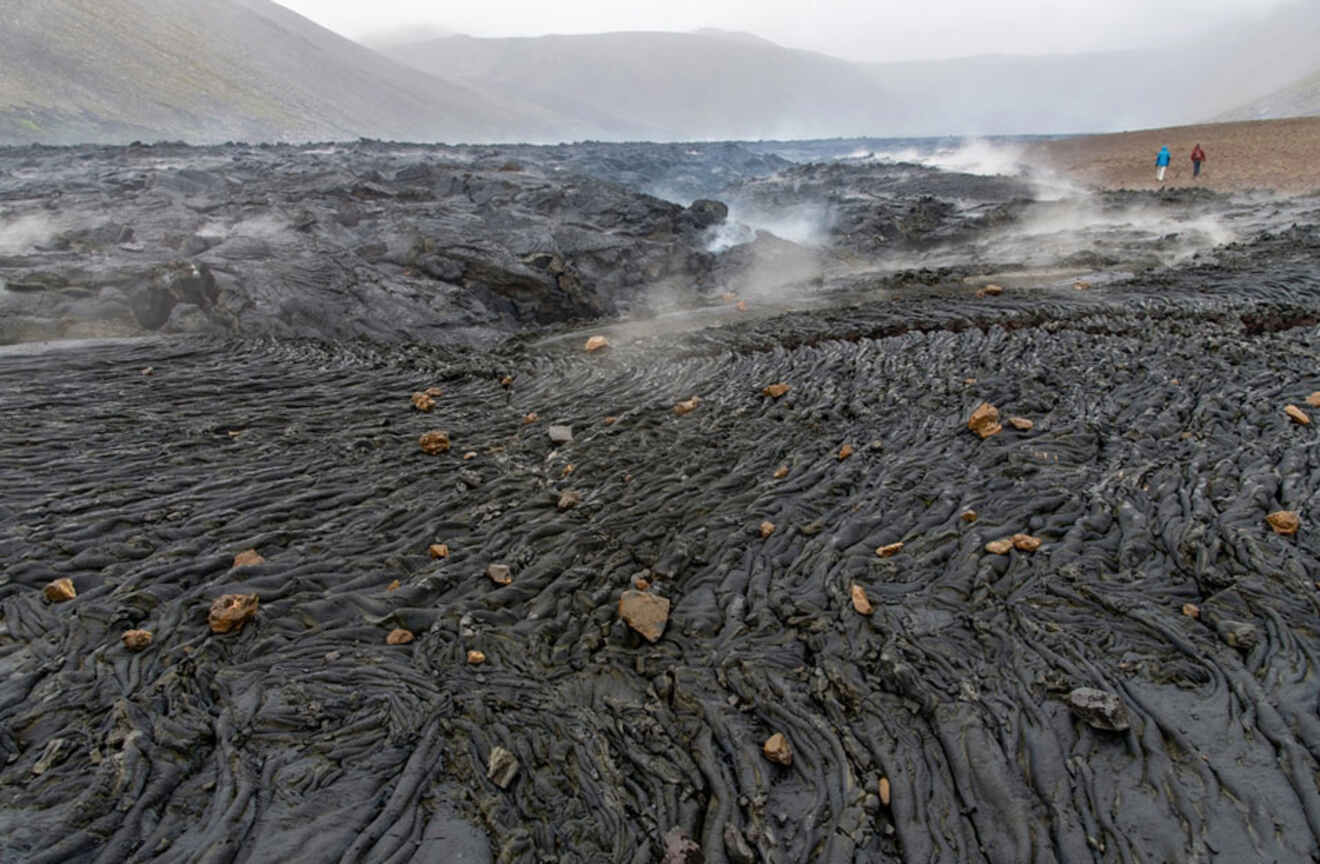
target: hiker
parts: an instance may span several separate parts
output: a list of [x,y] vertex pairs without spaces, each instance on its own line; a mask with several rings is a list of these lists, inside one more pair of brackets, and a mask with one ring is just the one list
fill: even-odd
[[1166,170],[1170,163],[1171,159],[1171,154],[1167,146],[1163,146],[1159,152],[1156,159],[1157,173],[1157,181],[1162,183],[1164,182]]
[[1191,153],[1190,157],[1193,163],[1194,169],[1193,177],[1199,177],[1201,170],[1202,162],[1206,160],[1206,155],[1198,143],[1194,147]]

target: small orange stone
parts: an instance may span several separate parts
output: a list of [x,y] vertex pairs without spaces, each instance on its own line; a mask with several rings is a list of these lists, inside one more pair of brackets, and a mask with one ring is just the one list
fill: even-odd
[[896,543],[885,545],[876,549],[876,554],[880,557],[891,557],[903,549],[904,542],[896,542]]
[[1188,617],[1195,618],[1193,619],[1199,618],[1200,614],[1199,608],[1196,604],[1187,603],[1182,606],[1182,614]]
[[792,753],[788,739],[781,733],[777,732],[767,739],[763,746],[763,753],[767,759],[780,765],[789,766],[792,762]]
[[1034,422],[1027,418],[1018,416],[1008,418],[1009,424],[1019,431],[1031,431],[1034,427]]
[[881,777],[878,784],[878,792],[880,801],[883,806],[888,807],[891,802],[891,785],[888,777]]
[[211,606],[208,619],[210,628],[214,633],[221,634],[241,630],[244,624],[255,615],[259,607],[258,595],[226,594],[217,598]]
[[987,284],[983,289],[986,295],[991,296],[998,296],[1002,294],[1004,290],[1002,286],[995,284]]
[[386,590],[389,592],[393,592],[399,588],[401,584],[399,580],[396,579],[390,582]]
[[788,384],[776,383],[765,387],[762,392],[765,396],[776,399],[780,398],[792,388]]
[[1313,407],[1320,407],[1320,391],[1316,391],[1309,395],[1305,400],[1307,404]]
[[748,306],[745,300],[741,300],[737,302],[735,307],[738,311],[743,312],[747,311]]
[[617,422],[617,417],[613,416],[607,416],[604,420],[604,424],[608,426],[613,425]]
[[1035,537],[1022,533],[1013,535],[1011,539],[1014,548],[1026,552],[1034,552],[1041,546],[1042,542],[1040,538]]
[[429,413],[434,407],[434,399],[423,392],[414,392],[411,397],[411,402],[414,408],[425,413]]
[[470,461],[478,457],[478,453],[475,451],[468,451],[464,453],[463,458],[466,461]]
[[480,665],[486,661],[486,655],[482,652],[476,649],[467,651],[467,662],[471,665]]
[[575,467],[571,464],[566,464],[563,468],[561,472],[561,476],[567,476],[571,474],[575,471]]
[[990,553],[1000,555],[1006,555],[1014,548],[1014,541],[1010,538],[1006,538],[986,543],[985,550]]
[[787,465],[782,465],[774,472],[773,477],[776,479],[782,479],[788,476],[789,472],[789,469]]
[[694,396],[688,400],[680,401],[673,406],[674,413],[679,416],[683,416],[690,413],[696,409],[701,400],[698,396]]
[[53,581],[46,585],[44,589],[44,595],[47,600],[53,603],[65,602],[76,597],[76,591],[71,578],[64,577]]
[[776,529],[775,523],[768,521],[763,521],[759,527],[759,533],[762,538],[767,538],[771,536]]
[[414,634],[409,630],[400,628],[396,628],[389,633],[386,640],[388,645],[400,645],[409,643],[414,640]]
[[983,439],[990,437],[1002,431],[1002,426],[999,422],[999,413],[996,407],[987,402],[982,402],[973,412],[968,421],[967,427]]
[[425,453],[432,455],[447,452],[450,448],[450,443],[447,431],[441,430],[436,430],[419,436],[419,447]]
[[979,517],[976,511],[970,509],[963,512],[961,516],[962,521],[970,524],[976,522]]
[[232,567],[237,568],[259,565],[266,561],[255,549],[247,549],[234,556]]
[[644,576],[639,575],[634,577],[633,584],[635,589],[639,591],[649,591],[650,583]]
[[1286,414],[1297,423],[1301,425],[1309,425],[1311,421],[1308,415],[1295,405],[1289,404],[1284,409]]
[[1295,511],[1276,511],[1267,516],[1267,522],[1278,535],[1295,535],[1300,527],[1300,517]]
[[486,575],[495,583],[502,586],[511,584],[512,580],[509,565],[493,563],[487,566]]
[[530,412],[524,416],[523,421],[524,425],[536,423],[539,419],[539,415],[535,412]]
[[429,554],[432,559],[444,559],[449,557],[450,551],[447,544],[431,544],[428,549]]
[[150,645],[152,640],[152,634],[150,631],[139,629],[124,631],[121,637],[125,648],[131,651],[142,651]]
[[443,390],[435,386],[427,388],[423,391],[424,395],[433,399],[443,396]]
[[609,341],[603,336],[592,336],[587,341],[585,345],[585,350],[589,353],[593,353],[610,347]]
[[873,614],[874,608],[869,600],[863,587],[856,583],[852,583],[850,590],[852,603],[856,611],[860,614],[865,616],[869,616]]
[[844,444],[838,453],[837,457],[838,461],[843,461],[849,458],[855,451],[851,444]]

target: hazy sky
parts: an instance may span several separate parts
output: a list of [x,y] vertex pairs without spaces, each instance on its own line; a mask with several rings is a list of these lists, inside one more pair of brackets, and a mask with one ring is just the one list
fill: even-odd
[[1051,4],[1035,0],[810,0],[678,0],[641,4],[607,0],[473,0],[445,3],[426,0],[276,0],[286,6],[338,32],[354,38],[412,25],[440,28],[475,36],[532,36],[550,33],[585,33],[619,30],[689,30],[708,27],[750,31],[790,47],[813,49],[852,59],[880,61],[995,53],[1059,53],[1165,44],[1225,26],[1240,15],[1260,15],[1295,0],[1056,0]]

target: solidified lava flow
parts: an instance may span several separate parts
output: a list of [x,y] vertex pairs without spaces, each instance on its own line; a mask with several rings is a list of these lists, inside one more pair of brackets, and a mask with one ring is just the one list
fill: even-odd
[[[820,297],[673,327],[612,330],[607,349],[583,349],[605,327],[557,323],[610,312],[588,276],[613,260],[636,276],[611,282],[609,303],[631,303],[650,265],[719,285],[741,259],[701,251],[694,211],[605,188],[610,208],[574,228],[572,252],[525,225],[540,247],[474,237],[468,254],[411,237],[368,290],[364,273],[395,252],[333,253],[338,304],[360,289],[360,319],[318,334],[309,283],[271,278],[236,257],[207,263],[215,290],[177,267],[155,287],[212,325],[148,338],[5,348],[0,365],[0,860],[32,862],[492,861],[629,862],[1295,861],[1320,855],[1319,561],[1310,504],[1320,491],[1320,430],[1285,414],[1320,389],[1320,234],[1313,220],[1089,286],[1014,287],[980,298],[959,273],[875,276],[868,295],[852,270],[834,303],[826,260]],[[481,335],[444,344],[403,338],[391,314],[428,305],[408,288],[429,253],[441,294],[467,285],[485,299]],[[47,291],[68,244],[0,257],[0,273],[28,299]],[[502,194],[572,195],[524,165]],[[102,293],[133,297],[92,252],[81,266]],[[949,238],[1005,228],[969,213]],[[551,315],[556,289],[597,306]],[[983,438],[967,425],[984,402],[996,415]],[[308,259],[343,227],[297,241]],[[229,189],[223,206],[241,209],[259,190]],[[393,221],[391,197],[377,197],[377,221]],[[448,449],[420,444],[443,430]]]

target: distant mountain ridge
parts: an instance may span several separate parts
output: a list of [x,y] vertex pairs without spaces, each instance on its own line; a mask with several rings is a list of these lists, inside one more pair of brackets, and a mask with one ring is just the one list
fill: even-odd
[[122,142],[134,139],[182,138],[190,141],[346,139],[362,136],[432,140],[502,139],[509,134],[548,136],[564,122],[535,107],[479,92],[468,86],[435,80],[343,38],[268,0],[207,0],[203,3],[165,0],[7,0],[0,9],[0,143]]
[[1289,85],[1220,115],[1217,119],[1227,121],[1255,120],[1320,115],[1320,67],[1316,70]]

